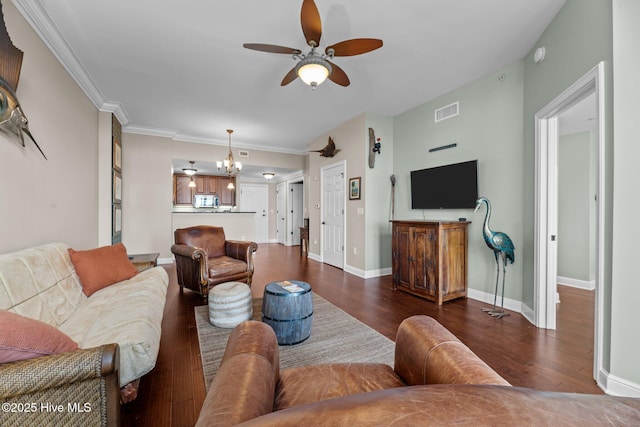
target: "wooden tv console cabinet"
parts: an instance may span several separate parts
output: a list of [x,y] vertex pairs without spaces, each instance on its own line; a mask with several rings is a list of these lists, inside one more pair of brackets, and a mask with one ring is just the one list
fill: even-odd
[[435,302],[440,305],[445,301],[467,296],[467,263],[468,227],[469,221],[405,221],[393,220],[392,225],[392,258],[393,288],[401,290]]

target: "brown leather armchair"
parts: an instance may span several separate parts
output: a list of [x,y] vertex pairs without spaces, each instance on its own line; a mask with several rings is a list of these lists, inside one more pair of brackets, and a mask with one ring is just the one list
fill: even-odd
[[253,261],[253,254],[257,249],[257,243],[249,241],[226,240],[223,227],[201,225],[180,229],[176,229],[174,233],[175,241],[171,248],[176,260],[177,277],[181,290],[185,287],[201,294],[207,300],[209,289],[214,286],[223,282],[236,281],[244,282],[251,286],[254,268]]

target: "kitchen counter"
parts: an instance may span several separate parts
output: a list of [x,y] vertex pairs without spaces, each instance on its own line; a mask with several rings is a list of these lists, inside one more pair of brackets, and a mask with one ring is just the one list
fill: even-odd
[[174,208],[171,213],[214,213],[219,214],[217,213],[236,214],[254,214],[257,212],[247,211],[239,211],[227,209],[203,208]]
[[175,209],[172,213],[172,234],[176,229],[202,225],[223,226],[227,240],[242,240],[255,241],[255,212],[235,211],[226,211],[202,208],[197,209],[193,208],[185,208],[181,209]]

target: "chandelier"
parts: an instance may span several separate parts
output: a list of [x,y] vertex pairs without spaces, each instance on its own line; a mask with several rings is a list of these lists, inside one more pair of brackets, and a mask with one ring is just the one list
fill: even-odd
[[223,171],[226,175],[233,176],[239,172],[242,168],[242,164],[238,161],[234,161],[233,154],[231,148],[231,135],[234,131],[231,129],[227,129],[227,133],[229,134],[229,151],[227,156],[225,160],[221,161],[217,161],[216,163],[218,170],[224,169]]

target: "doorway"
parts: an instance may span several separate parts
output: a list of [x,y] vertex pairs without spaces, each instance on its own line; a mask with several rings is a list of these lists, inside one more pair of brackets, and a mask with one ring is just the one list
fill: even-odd
[[303,192],[303,182],[294,182],[289,184],[289,199],[288,204],[290,231],[291,240],[290,245],[298,245],[300,241],[300,227],[303,227],[303,213],[304,209],[303,200],[304,195]]
[[243,211],[255,212],[254,217],[255,239],[256,243],[268,243],[268,189],[267,185],[261,184],[240,184],[240,206]]
[[282,182],[277,184],[276,191],[276,237],[277,243],[283,244],[283,245],[287,243],[286,234],[286,188],[286,182]]
[[345,161],[339,163],[321,168],[321,183],[322,205],[321,225],[322,247],[322,261],[327,264],[340,268],[344,268],[344,241],[345,217],[344,213],[345,199]]
[[535,296],[534,305],[534,322],[539,328],[556,329],[557,277],[558,279],[558,240],[564,237],[558,234],[558,213],[559,117],[584,100],[593,95],[595,130],[595,218],[593,226],[595,239],[594,250],[595,321],[594,336],[594,378],[601,368],[603,344],[602,339],[603,300],[602,295],[602,285],[604,281],[604,151],[605,143],[604,120],[604,64],[600,63],[536,114],[536,120],[535,210],[534,277]]

